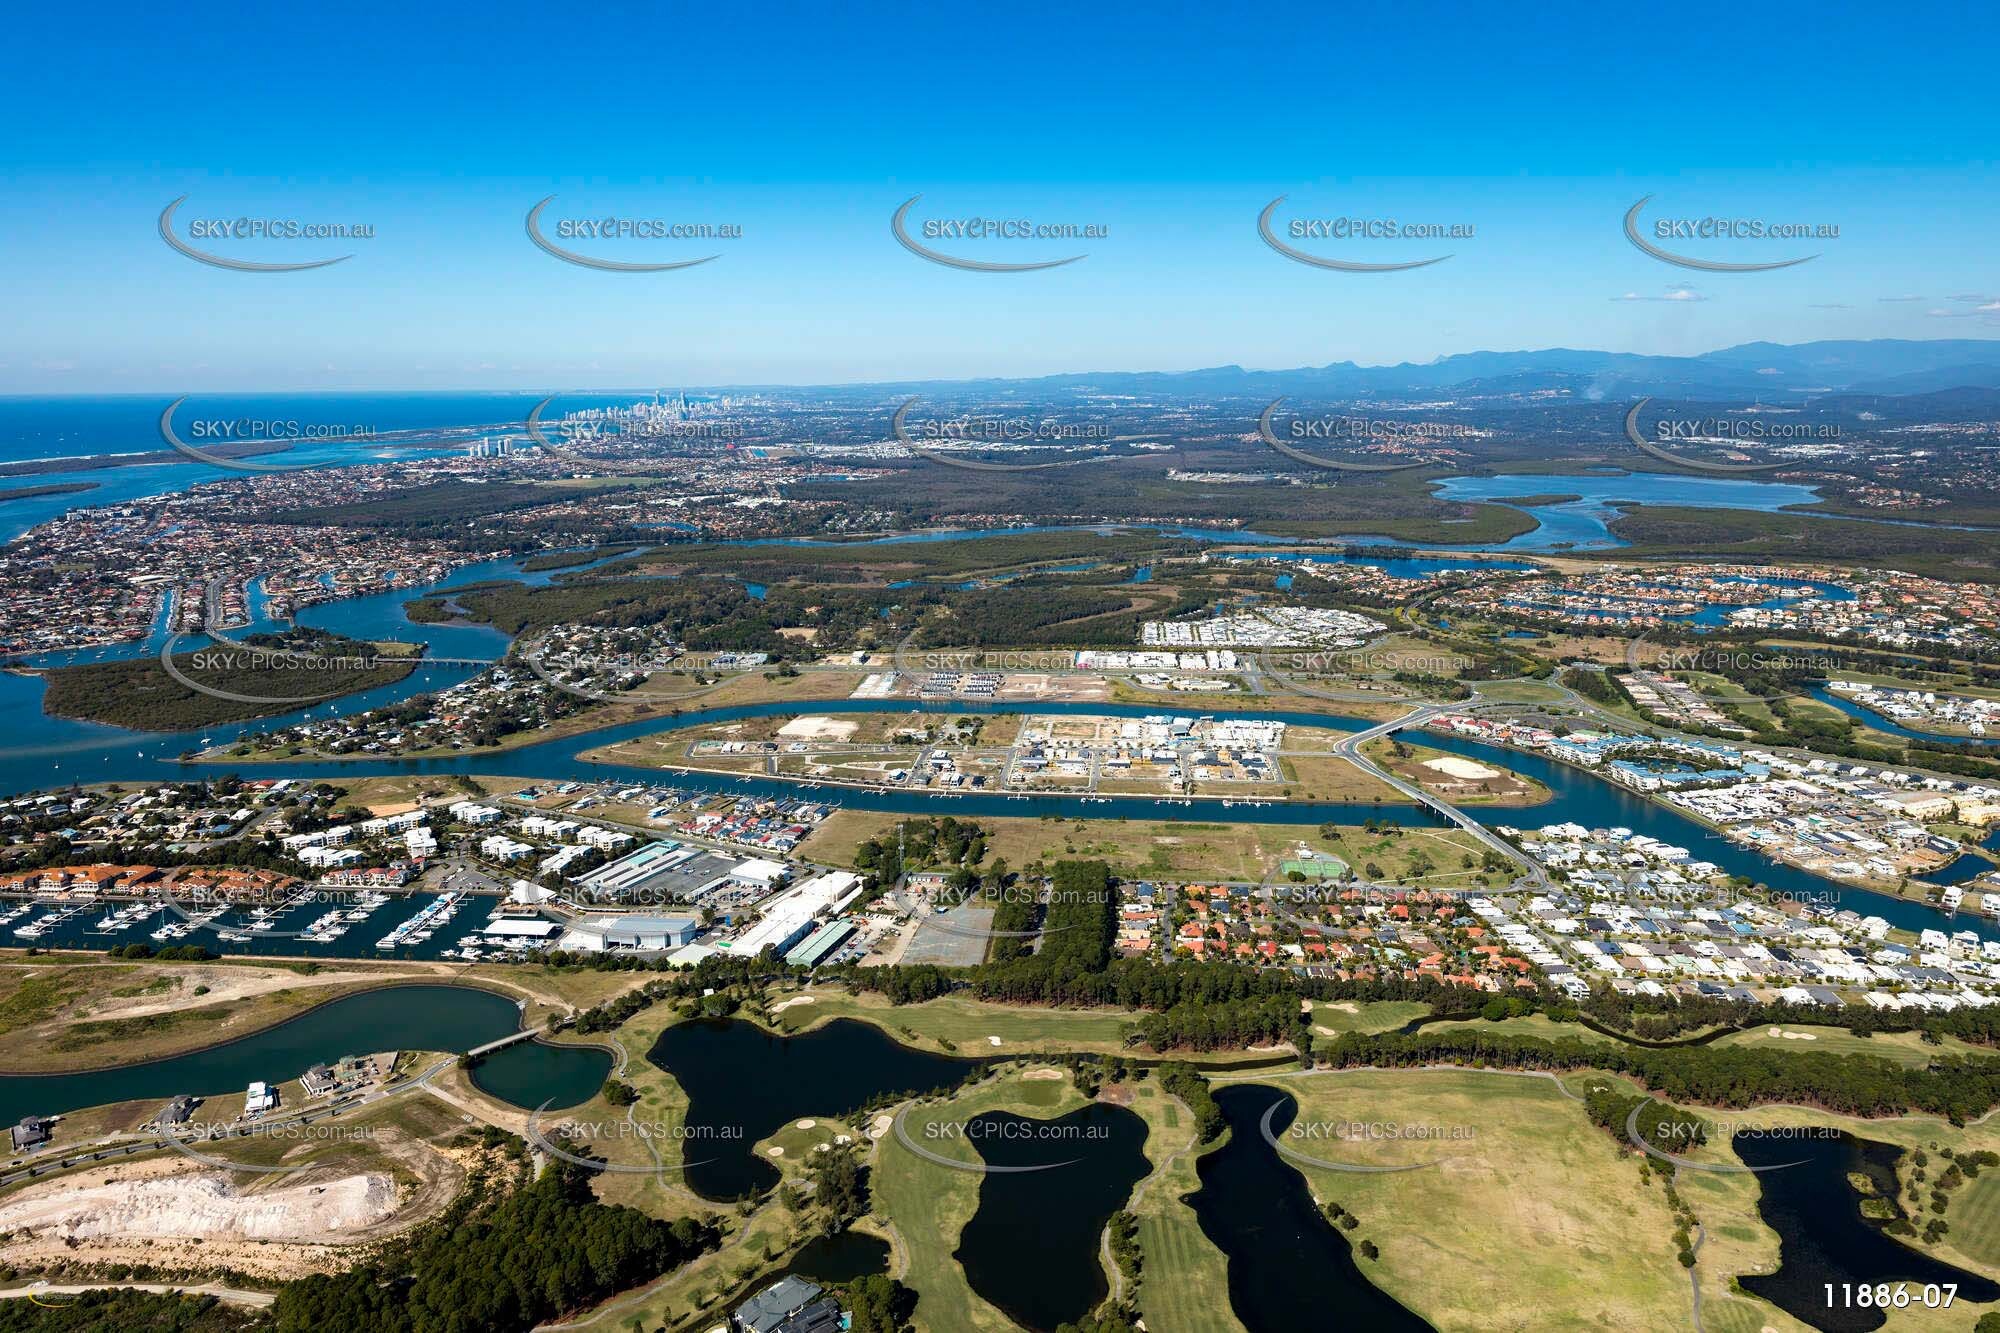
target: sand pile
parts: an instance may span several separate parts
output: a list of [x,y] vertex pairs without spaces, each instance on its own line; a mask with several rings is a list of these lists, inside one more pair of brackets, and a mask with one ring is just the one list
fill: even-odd
[[61,1239],[89,1240],[187,1237],[320,1243],[338,1240],[340,1234],[378,1224],[397,1210],[397,1191],[388,1174],[370,1173],[243,1193],[222,1173],[205,1173],[73,1188],[57,1185],[19,1195],[0,1206],[0,1232],[49,1228]]

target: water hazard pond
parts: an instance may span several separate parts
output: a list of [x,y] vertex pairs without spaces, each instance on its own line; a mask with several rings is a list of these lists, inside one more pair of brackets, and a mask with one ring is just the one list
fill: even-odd
[[[394,1050],[466,1051],[519,1030],[519,1011],[513,1000],[469,986],[407,984],[343,996],[279,1024],[231,1042],[164,1059],[82,1073],[0,1076],[0,1123],[14,1123],[26,1115],[51,1115],[127,1100],[165,1101],[178,1094],[210,1096],[243,1090],[252,1080],[276,1084],[296,1078],[315,1063],[331,1062],[344,1055]],[[474,1079],[487,1091],[522,1106],[538,1105],[554,1094],[571,1106],[595,1093],[608,1069],[609,1057],[599,1050],[524,1042],[490,1056]],[[507,1079],[532,1062],[540,1063],[533,1101],[517,1098]],[[487,1083],[496,1070],[502,1079],[497,1086]]]
[[698,1195],[717,1201],[741,1199],[774,1187],[782,1176],[778,1168],[756,1156],[756,1145],[800,1116],[847,1118],[879,1102],[956,1088],[980,1072],[983,1062],[921,1052],[902,1045],[874,1025],[840,1018],[798,1036],[780,1036],[738,1019],[703,1019],[668,1026],[646,1056],[675,1079],[686,1095],[683,1179]]
[[[1124,1107],[1094,1102],[1052,1118],[993,1108],[959,1121],[943,1111],[916,1132],[934,1146],[916,1154],[911,1170],[936,1172],[939,1192],[976,1180],[976,1205],[952,1253],[972,1290],[1020,1326],[1043,1333],[1090,1314],[1110,1289],[1099,1255],[1099,1237],[1112,1214],[1125,1206],[1135,1185],[1149,1173],[1146,1121]],[[775,1186],[783,1178],[777,1166],[757,1155],[759,1144],[804,1117],[848,1119],[869,1108],[922,1093],[955,1091],[985,1073],[993,1062],[913,1051],[871,1024],[840,1018],[797,1036],[781,1036],[737,1019],[684,1022],[665,1029],[647,1059],[673,1076],[687,1097],[683,1178],[697,1193],[714,1200],[741,1198]],[[1048,1080],[1009,1090],[1023,1105],[1056,1104],[1068,1085]],[[844,1271],[846,1255],[815,1255],[809,1263]],[[865,1239],[841,1244],[873,1249]]]
[[1043,1333],[1087,1315],[1109,1291],[1098,1253],[1098,1239],[1112,1214],[1125,1207],[1133,1189],[1152,1169],[1143,1151],[1148,1131],[1144,1119],[1124,1107],[1094,1102],[1053,1120],[1034,1119],[1006,1111],[988,1111],[965,1123],[965,1132],[988,1172],[979,1177],[978,1209],[964,1226],[955,1255],[971,1288],[1023,1327]]
[[1223,1087],[1213,1094],[1230,1131],[1226,1142],[1197,1161],[1201,1188],[1187,1197],[1204,1234],[1227,1258],[1229,1298],[1234,1311],[1249,1333],[1327,1327],[1328,1311],[1339,1311],[1339,1327],[1363,1333],[1428,1333],[1432,1326],[1369,1282],[1356,1263],[1348,1242],[1323,1215],[1302,1172],[1283,1160],[1262,1131],[1268,1113],[1274,1134],[1283,1134],[1298,1113],[1297,1101],[1280,1089],[1255,1083]]
[[[1780,1264],[1775,1274],[1742,1276],[1740,1286],[1826,1333],[1868,1333],[1887,1322],[1878,1308],[1850,1303],[1845,1294],[1849,1286],[1909,1283],[1914,1317],[1925,1317],[1923,1288],[1956,1284],[1956,1301],[1983,1303],[2000,1300],[2000,1284],[1952,1266],[1886,1233],[1884,1222],[1865,1217],[1850,1175],[1867,1176],[1881,1196],[1895,1198],[1897,1147],[1845,1135],[1786,1135],[1738,1132],[1732,1140],[1733,1149],[1746,1165],[1759,1169],[1759,1215],[1780,1239]],[[1933,1156],[1934,1171],[1945,1164]]]

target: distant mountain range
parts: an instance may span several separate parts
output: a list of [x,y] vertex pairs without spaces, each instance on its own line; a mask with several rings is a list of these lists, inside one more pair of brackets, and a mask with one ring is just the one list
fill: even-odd
[[1002,381],[951,381],[957,383],[1153,394],[1253,394],[1400,399],[1520,399],[1557,393],[1573,399],[1623,400],[1648,394],[1686,400],[1794,400],[1828,396],[1909,396],[1975,389],[1974,402],[1989,403],[2000,390],[2000,339],[1816,341],[1792,346],[1758,341],[1685,358],[1571,349],[1461,353],[1428,362],[1369,367],[1347,362],[1285,370],[1249,370],[1233,365],[1178,372],[1089,372]]

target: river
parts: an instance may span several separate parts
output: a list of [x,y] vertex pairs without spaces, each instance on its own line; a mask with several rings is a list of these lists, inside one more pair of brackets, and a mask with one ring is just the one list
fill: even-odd
[[[184,781],[192,771],[228,772],[223,766],[191,771],[177,756],[200,741],[219,746],[248,733],[376,707],[465,679],[477,665],[440,665],[420,669],[405,681],[277,717],[194,733],[147,733],[47,717],[40,710],[40,678],[0,673],[0,706],[12,720],[0,790],[16,793],[78,781]],[[622,779],[686,789],[775,797],[796,797],[797,785],[590,763],[576,757],[583,750],[669,729],[785,712],[930,711],[1077,713],[1142,717],[1168,708],[1098,704],[835,700],[707,710],[519,747],[423,760],[368,760],[244,765],[245,774],[312,779],[409,773],[478,773],[560,780]],[[1843,902],[1906,929],[1971,928],[1983,938],[2000,939],[2000,929],[1982,919],[1950,917],[1922,903],[1843,886],[1773,862],[1659,805],[1571,767],[1455,737],[1427,737],[1425,743],[1533,776],[1551,788],[1555,800],[1536,808],[1481,814],[1483,822],[1540,825],[1569,820],[1591,827],[1625,826],[1694,850],[1700,857],[1775,888]],[[1216,802],[1187,807],[1135,796],[1087,802],[1075,797],[974,794],[931,795],[912,791],[822,788],[845,807],[904,814],[1246,821],[1285,824],[1353,823],[1360,815],[1421,823],[1429,818],[1408,804],[1272,804],[1223,812]],[[408,621],[402,606],[416,598],[490,579],[516,579],[538,586],[578,569],[523,571],[520,560],[502,559],[469,564],[435,583],[318,605],[301,612],[300,623],[364,639],[394,638],[423,642],[436,655],[485,661],[501,657],[509,640],[493,628],[459,623],[419,624]],[[1332,729],[1358,729],[1368,722],[1336,714],[1250,709],[1229,714]],[[1048,529],[893,534],[861,544],[881,545]],[[1227,529],[1165,528],[1171,534],[1221,541],[1250,541],[1258,536]],[[1578,477],[1539,478],[1560,491]],[[796,545],[799,539],[770,539],[768,545]]]
[[[641,736],[749,718],[807,713],[1073,714],[1142,717],[1163,711],[1160,707],[1092,702],[900,700],[842,700],[750,704],[691,711],[676,717],[646,720],[511,749],[429,759],[296,762],[245,765],[240,771],[255,776],[331,779],[398,774],[476,773],[559,781],[611,781],[793,800],[805,789],[793,782],[759,777],[742,778],[585,761],[579,753]],[[1688,849],[1730,872],[1818,902],[1836,903],[1882,917],[1900,929],[1970,929],[1984,938],[2000,939],[2000,927],[1981,917],[1949,915],[1924,903],[1836,883],[1764,857],[1658,803],[1569,765],[1461,737],[1426,733],[1422,744],[1512,769],[1548,786],[1553,798],[1537,806],[1475,813],[1488,826],[1536,826],[1569,821],[1595,828],[1626,827]],[[992,793],[938,794],[902,789],[821,787],[825,799],[847,807],[895,814],[1237,822],[1315,826],[1379,817],[1407,824],[1434,823],[1436,818],[1408,803],[1278,802],[1223,810],[1219,802],[1197,802],[1193,807],[1147,797],[1093,798]],[[1227,715],[1333,730],[1356,730],[1372,725],[1362,718],[1280,709],[1246,709]],[[185,779],[189,768],[167,759],[146,759],[123,778]],[[374,938],[372,931],[351,933],[342,944],[357,952]]]

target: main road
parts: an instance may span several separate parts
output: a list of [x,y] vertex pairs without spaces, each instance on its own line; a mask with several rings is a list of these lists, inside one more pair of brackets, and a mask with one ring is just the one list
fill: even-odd
[[1394,789],[1421,807],[1429,808],[1472,835],[1485,846],[1523,868],[1529,881],[1540,891],[1551,888],[1546,871],[1541,865],[1455,806],[1430,794],[1386,769],[1361,751],[1365,743],[1411,727],[1422,727],[1434,716],[1460,709],[1462,705],[1434,703],[1424,705],[1403,716],[1362,731],[1348,734],[1334,744],[1333,752]]

